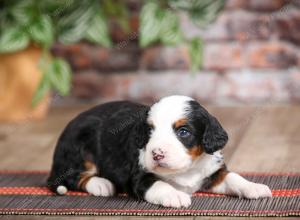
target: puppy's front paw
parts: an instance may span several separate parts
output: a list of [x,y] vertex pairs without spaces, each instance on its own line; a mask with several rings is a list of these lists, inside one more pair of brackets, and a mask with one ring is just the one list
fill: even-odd
[[165,207],[175,207],[173,208],[188,207],[190,204],[191,206],[191,197],[187,194],[183,192],[176,190],[170,194],[164,195],[160,198],[161,202],[161,204]]
[[161,181],[156,181],[152,186],[146,193],[145,196],[145,200],[151,203],[161,205],[165,207],[174,207],[172,208],[188,207],[191,203],[191,196],[186,193],[177,190],[173,187],[170,185],[166,183]]
[[267,197],[272,197],[272,193],[270,189],[267,185],[250,182],[242,189],[242,196],[249,199],[255,199]]
[[95,196],[105,196],[103,197],[111,196],[114,194],[115,190],[113,184],[108,180],[104,178],[97,177],[93,177],[89,179],[85,187],[86,191],[90,194],[94,195]]

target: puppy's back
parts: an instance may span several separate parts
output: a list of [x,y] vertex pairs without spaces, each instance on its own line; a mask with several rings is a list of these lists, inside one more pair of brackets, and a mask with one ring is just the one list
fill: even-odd
[[59,188],[65,187],[62,194],[66,193],[67,189],[75,190],[77,186],[76,181],[71,181],[70,176],[74,176],[79,175],[83,168],[82,165],[89,155],[96,155],[99,146],[101,134],[104,129],[110,129],[111,132],[118,132],[117,129],[121,129],[120,125],[125,125],[133,120],[138,120],[141,114],[148,110],[149,107],[144,105],[127,101],[116,101],[99,105],[81,113],[69,122],[59,138],[54,152],[52,168],[48,181],[48,185],[51,190],[59,193]]

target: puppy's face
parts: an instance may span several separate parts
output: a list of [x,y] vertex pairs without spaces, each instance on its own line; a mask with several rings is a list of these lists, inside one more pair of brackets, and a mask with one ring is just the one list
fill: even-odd
[[226,133],[216,119],[212,116],[194,100],[188,97],[182,96],[172,96],[162,99],[151,107],[148,115],[147,122],[151,127],[152,129],[149,140],[144,149],[140,150],[140,164],[149,171],[161,175],[165,175],[183,172],[192,167],[194,161],[198,159],[203,153],[207,153],[211,154],[216,151],[224,147],[228,138]]

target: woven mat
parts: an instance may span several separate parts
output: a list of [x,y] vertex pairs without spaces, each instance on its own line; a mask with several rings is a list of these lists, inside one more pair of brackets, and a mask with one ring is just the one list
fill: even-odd
[[124,194],[112,197],[94,197],[81,192],[70,192],[65,196],[57,196],[50,192],[45,185],[47,177],[47,172],[42,172],[0,171],[0,214],[23,215],[118,215],[151,216],[300,216],[300,174],[262,174],[246,173],[242,175],[249,180],[269,185],[272,188],[273,198],[268,198],[255,200],[241,199],[235,197],[205,193],[194,193],[192,200],[192,206],[180,209],[166,208],[130,198]]

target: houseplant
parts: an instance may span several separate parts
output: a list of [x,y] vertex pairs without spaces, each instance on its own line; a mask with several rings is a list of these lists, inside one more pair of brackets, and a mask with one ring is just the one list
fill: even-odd
[[93,43],[108,47],[111,43],[108,34],[107,25],[100,6],[100,2],[95,0],[91,1],[59,0],[5,0],[0,2],[0,83],[1,87],[0,94],[0,121],[20,121],[35,118],[42,118],[46,113],[48,108],[49,90],[53,89],[62,95],[66,95],[70,92],[71,78],[71,71],[69,65],[62,59],[51,56],[50,48],[56,40],[66,44],[74,43],[83,39]]
[[[0,110],[0,119],[17,120],[40,117],[46,114],[49,90],[53,89],[62,95],[66,95],[70,92],[71,72],[69,65],[63,59],[54,57],[50,54],[50,49],[54,42],[58,41],[64,44],[70,44],[83,40],[109,48],[112,44],[107,20],[114,18],[125,31],[130,31],[128,27],[129,11],[125,0],[107,0],[103,1],[97,0],[82,1],[72,0],[1,0],[0,5],[0,85],[2,89],[0,96],[2,103]],[[211,0],[146,0],[137,2],[141,5],[139,24],[139,45],[143,48],[157,43],[170,46],[184,44],[189,48],[191,63],[191,69],[195,71],[201,66],[201,59],[203,44],[200,38],[188,39],[180,29],[180,14],[187,14],[191,20],[202,27],[213,21],[224,5],[224,0],[215,1]],[[21,93],[16,87],[22,87],[24,91],[27,85],[29,91]],[[30,60],[24,63],[17,61],[19,57]],[[18,69],[12,68],[14,62],[22,67]],[[14,115],[15,109],[18,109],[18,114]],[[22,103],[19,99],[22,95]]]
[[217,1],[211,0],[150,0],[148,1],[144,1],[140,17],[140,21],[139,42],[141,47],[146,47],[158,42],[164,45],[174,46],[175,45],[183,44],[189,48],[189,51],[191,63],[191,70],[194,72],[199,69],[202,63],[202,57],[203,43],[200,37],[196,37],[188,39],[181,29],[180,24],[180,14],[184,14],[195,24],[201,28],[203,28],[215,20],[219,13],[225,5],[225,0],[219,0]]

